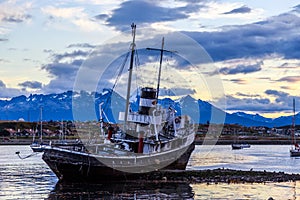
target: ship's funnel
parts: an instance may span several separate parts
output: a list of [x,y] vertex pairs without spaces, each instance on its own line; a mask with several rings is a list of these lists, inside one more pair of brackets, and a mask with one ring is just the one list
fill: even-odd
[[156,101],[156,89],[148,87],[146,87],[141,89],[141,95],[139,105],[139,114],[146,115],[150,115],[152,116],[155,106],[157,102]]

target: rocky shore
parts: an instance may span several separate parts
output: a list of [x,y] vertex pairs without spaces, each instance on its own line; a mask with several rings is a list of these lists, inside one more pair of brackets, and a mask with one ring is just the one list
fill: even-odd
[[282,182],[295,181],[300,180],[300,174],[289,174],[282,172],[253,171],[251,170],[247,171],[227,169],[222,169],[217,169],[209,170],[177,170],[157,171],[146,174],[139,177],[140,181],[177,182],[192,183],[208,183],[206,184],[213,183],[255,183],[276,182]]

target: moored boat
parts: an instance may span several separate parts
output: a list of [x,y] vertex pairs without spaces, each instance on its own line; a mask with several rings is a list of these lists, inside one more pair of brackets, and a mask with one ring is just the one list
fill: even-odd
[[40,136],[39,140],[37,140],[35,139],[35,135],[37,131],[35,131],[33,137],[33,141],[31,145],[30,146],[33,152],[43,152],[44,147],[43,140],[43,135],[42,120],[42,107],[40,107]]
[[100,106],[100,130],[106,130],[98,142],[79,142],[75,144],[58,145],[60,144],[43,146],[43,159],[60,180],[77,181],[101,181],[119,179],[128,179],[137,177],[142,173],[151,173],[151,171],[166,169],[177,169],[184,170],[194,149],[195,126],[189,116],[185,115],[177,115],[175,109],[170,106],[166,108],[159,104],[159,98],[158,100],[161,71],[161,66],[164,49],[164,38],[161,49],[155,49],[149,48],[149,50],[156,50],[160,51],[160,63],[157,81],[157,88],[149,87],[142,87],[139,102],[138,111],[133,111],[129,101],[130,97],[131,79],[132,74],[135,50],[135,34],[136,26],[132,23],[133,37],[133,41],[131,45],[131,57],[129,70],[125,112],[119,112],[119,120],[123,122],[122,126],[119,124],[103,123],[102,115],[107,116]]
[[292,123],[291,134],[292,142],[292,146],[290,150],[290,156],[292,157],[296,157],[300,156],[300,147],[296,140],[295,135],[295,99],[293,99],[293,114]]
[[244,144],[238,143],[234,143],[233,142],[232,147],[233,150],[246,148],[250,148],[250,144]]

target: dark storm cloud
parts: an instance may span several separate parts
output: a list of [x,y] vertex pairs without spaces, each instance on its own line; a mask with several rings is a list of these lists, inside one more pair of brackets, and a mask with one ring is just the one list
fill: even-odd
[[231,26],[221,27],[221,31],[211,32],[187,32],[185,33],[193,38],[202,45],[215,61],[221,61],[231,59],[253,57],[261,57],[275,53],[283,56],[288,59],[300,59],[300,17],[291,13],[287,13],[278,16],[272,17],[264,21],[261,21],[257,23],[235,26]]
[[222,13],[225,14],[239,14],[250,13],[251,11],[251,9],[250,8],[246,6],[242,6],[242,7],[234,9],[228,12]]
[[37,81],[26,81],[22,83],[17,84],[20,86],[24,88],[39,89],[43,88],[42,87],[42,83]]
[[9,40],[5,38],[0,38],[0,42],[7,42]]
[[[122,3],[119,8],[115,9],[110,17],[106,21],[109,25],[114,27],[119,30],[123,30],[123,27],[134,22],[138,24],[145,24],[166,21],[174,21],[179,19],[183,19],[188,17],[189,13],[198,11],[201,6],[197,4],[188,4],[187,6],[174,8],[164,7],[158,6],[157,4],[150,1],[143,0],[141,1],[127,1]],[[98,17],[99,19],[99,14]]]

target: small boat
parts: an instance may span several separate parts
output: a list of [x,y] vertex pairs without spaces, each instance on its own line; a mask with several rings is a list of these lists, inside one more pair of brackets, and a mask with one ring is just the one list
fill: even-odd
[[293,99],[293,112],[292,125],[291,134],[292,142],[292,146],[290,150],[290,156],[292,157],[296,157],[300,156],[300,147],[296,140],[295,135],[295,99]]
[[234,128],[234,143],[231,144],[232,148],[232,150],[237,150],[246,148],[250,148],[250,144],[242,143],[239,142],[239,137],[238,137],[236,132],[237,132]]
[[43,140],[43,136],[42,138],[43,134],[42,121],[42,107],[40,107],[40,137],[39,141],[36,141],[35,138],[35,134],[34,132],[33,140],[32,144],[30,146],[33,152],[43,152],[44,147]]
[[133,68],[135,49],[135,35],[136,25],[132,24],[133,41],[131,45],[131,56],[129,70],[126,102],[124,112],[119,112],[119,119],[123,124],[104,122],[103,117],[107,116],[101,106],[104,102],[99,103],[100,125],[100,130],[99,141],[79,142],[76,144],[58,145],[60,144],[43,146],[43,154],[42,158],[59,179],[66,181],[94,182],[112,180],[121,180],[138,178],[141,173],[144,174],[163,169],[169,169],[184,170],[195,147],[194,140],[196,127],[189,115],[177,115],[175,109],[171,106],[164,107],[160,105],[158,100],[161,69],[161,63],[164,50],[164,38],[162,41],[162,49],[147,48],[150,50],[158,50],[160,53],[160,63],[158,71],[157,88],[144,86],[140,88],[141,94],[139,98],[138,111],[132,109],[130,101],[131,76]]
[[35,142],[33,142],[30,146],[33,152],[43,152],[43,150],[45,146],[43,143]]
[[233,143],[232,145],[232,149],[235,150],[239,149],[250,148],[250,144],[245,144],[237,143]]

